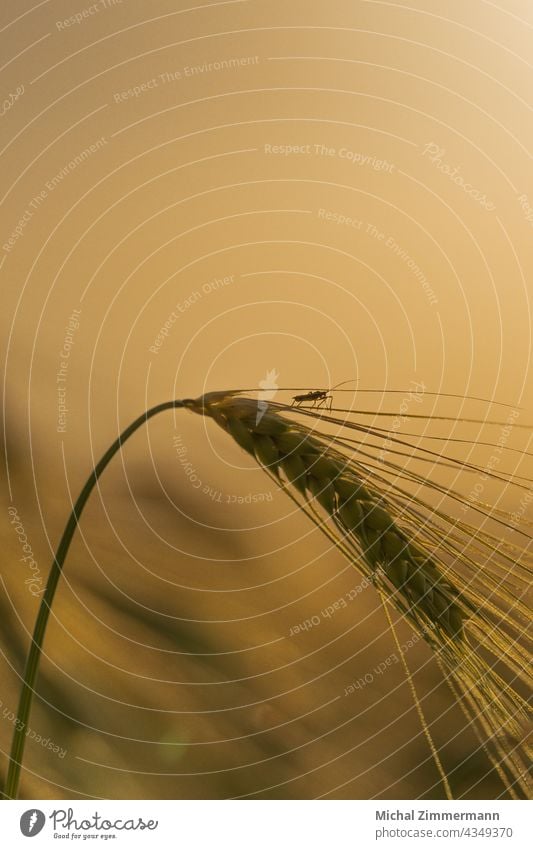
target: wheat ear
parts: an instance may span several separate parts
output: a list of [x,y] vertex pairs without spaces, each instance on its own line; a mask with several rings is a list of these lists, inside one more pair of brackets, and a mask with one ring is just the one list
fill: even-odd
[[[282,405],[272,405],[266,413],[253,399],[238,397],[236,391],[206,394],[197,400],[175,400],[159,404],[135,419],[116,439],[91,472],[74,505],[59,544],[38,613],[24,673],[4,795],[7,799],[17,798],[27,727],[50,612],[71,542],[87,500],[105,468],[130,436],[153,416],[162,411],[184,407],[215,420],[235,441],[261,464],[360,571],[374,582],[384,601],[391,601],[413,624],[432,647],[454,693],[510,794],[515,796],[515,785],[527,795],[526,768],[520,744],[509,752],[505,733],[520,737],[520,719],[526,715],[526,704],[514,688],[502,679],[468,641],[469,631],[484,649],[490,650],[519,681],[526,680],[527,655],[512,633],[519,635],[523,616],[528,617],[519,595],[511,608],[514,613],[501,628],[492,620],[501,613],[501,604],[512,600],[512,593],[501,591],[496,570],[487,562],[486,580],[496,601],[487,605],[488,614],[481,610],[483,598],[473,582],[461,586],[460,574],[444,565],[430,550],[437,524],[425,526],[414,541],[412,519],[418,517],[418,504],[395,498],[388,504],[376,476],[373,482],[361,474],[361,465],[334,447],[335,440],[318,438],[307,428],[276,413],[272,408],[287,409]],[[486,533],[478,537],[478,548],[497,551],[508,564],[519,551],[516,546],[504,545]],[[522,586],[528,575],[525,567],[513,577],[513,591]],[[443,770],[422,715],[422,722],[442,777]],[[452,554],[459,550],[453,536],[445,545]],[[464,555],[463,565],[477,567],[479,563]],[[320,510],[331,521],[336,535],[322,518]],[[467,533],[469,526],[461,522],[459,532]],[[336,443],[346,448],[346,440],[338,439]],[[337,419],[337,425],[355,426]],[[489,633],[489,646],[483,638]]]
[[35,684],[37,679],[49,617],[55,595],[63,570],[69,548],[81,515],[92,491],[106,467],[128,439],[152,417],[164,411],[181,408],[185,405],[180,399],[159,404],[149,409],[131,423],[117,438],[103,455],[91,472],[80,493],[69,516],[51,567],[45,591],[40,605],[24,670],[10,757],[3,796],[7,799],[17,799],[26,738],[26,730],[31,711]]
[[515,678],[525,677],[524,652],[480,609],[478,594],[457,582],[457,571],[450,571],[430,548],[431,534],[414,536],[409,518],[404,523],[396,502],[388,502],[382,490],[373,485],[369,477],[362,478],[360,465],[335,448],[335,439],[315,436],[309,428],[279,414],[280,405],[272,404],[258,415],[258,401],[229,392],[214,392],[183,403],[192,411],[211,418],[219,425],[272,476],[333,541],[343,553],[413,625],[435,652],[455,692],[459,691],[459,702],[510,794],[515,797],[515,786],[527,796],[527,756],[519,746],[509,747],[509,735],[519,740],[522,720],[527,716],[527,704],[510,683],[504,681],[476,648],[480,635],[489,628],[493,645],[502,652]]

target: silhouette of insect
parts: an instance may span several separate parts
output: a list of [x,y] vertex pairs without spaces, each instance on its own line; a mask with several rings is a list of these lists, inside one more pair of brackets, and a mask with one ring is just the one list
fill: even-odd
[[329,390],[314,390],[306,393],[294,396],[293,397],[291,406],[299,406],[306,402],[311,402],[311,407],[321,408],[322,407],[330,411],[332,407],[332,397],[329,393]]

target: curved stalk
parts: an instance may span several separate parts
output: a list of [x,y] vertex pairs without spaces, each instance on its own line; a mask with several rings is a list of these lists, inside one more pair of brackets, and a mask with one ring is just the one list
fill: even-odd
[[27,657],[14,732],[4,795],[5,799],[17,799],[21,768],[26,738],[26,729],[31,709],[34,692],[34,686],[39,667],[47,624],[52,604],[68,551],[80,517],[86,503],[94,487],[105,468],[121,447],[134,432],[152,417],[162,411],[187,406],[183,401],[173,400],[157,405],[145,412],[135,420],[122,432],[105,453],[93,469],[78,497],[67,522],[51,567],[45,592],[41,601],[33,633],[31,646]]

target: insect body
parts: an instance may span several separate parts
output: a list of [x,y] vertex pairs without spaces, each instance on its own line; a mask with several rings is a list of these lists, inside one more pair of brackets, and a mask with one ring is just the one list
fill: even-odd
[[314,390],[303,394],[293,396],[292,405],[290,406],[299,406],[305,402],[311,402],[311,406],[319,408],[324,407],[329,410],[331,410],[332,404],[332,397],[327,390]]

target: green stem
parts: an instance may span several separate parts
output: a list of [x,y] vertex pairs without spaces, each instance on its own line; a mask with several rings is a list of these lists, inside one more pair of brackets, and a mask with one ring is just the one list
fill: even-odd
[[4,795],[5,799],[16,799],[17,797],[28,722],[34,693],[34,686],[38,671],[47,624],[54,597],[69,547],[84,507],[98,479],[112,458],[131,435],[150,418],[162,411],[185,406],[183,401],[174,400],[160,404],[146,411],[124,430],[105,453],[90,474],[73,508],[60,541],[50,572],[45,592],[42,598],[33,634],[31,646],[27,658],[12,744],[9,766]]

